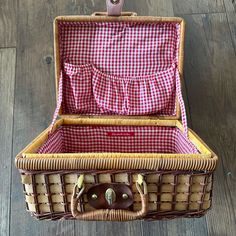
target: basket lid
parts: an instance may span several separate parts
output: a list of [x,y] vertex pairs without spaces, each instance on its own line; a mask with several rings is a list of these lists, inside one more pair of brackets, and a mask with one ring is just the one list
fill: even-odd
[[117,115],[122,116],[137,116],[143,119],[153,117],[161,119],[180,119],[180,100],[177,89],[177,77],[182,76],[183,70],[183,55],[184,21],[180,18],[171,17],[171,18],[127,16],[112,17],[108,16],[62,16],[56,18],[54,24],[54,37],[57,95],[57,113],[61,116],[99,116]]

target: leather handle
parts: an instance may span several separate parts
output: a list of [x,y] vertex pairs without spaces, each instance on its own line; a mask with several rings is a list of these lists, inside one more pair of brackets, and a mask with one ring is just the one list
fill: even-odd
[[121,14],[124,3],[124,0],[106,0],[107,12],[109,16],[120,16]]
[[83,192],[85,188],[84,185],[80,190],[78,186],[78,185],[75,184],[71,200],[71,209],[73,217],[74,217],[79,220],[96,221],[126,221],[138,219],[143,217],[147,214],[148,208],[148,202],[147,185],[145,181],[142,182],[143,187],[143,191],[141,190],[141,186],[137,181],[136,183],[136,187],[141,197],[141,206],[142,204],[141,210],[135,212],[126,210],[116,209],[118,210],[112,209],[104,209],[96,210],[88,212],[82,212],[78,211],[78,203]]
[[[131,16],[132,17],[137,16],[137,13],[135,12],[121,12],[121,15],[119,16]],[[90,16],[108,16],[108,13],[106,12],[95,12]]]

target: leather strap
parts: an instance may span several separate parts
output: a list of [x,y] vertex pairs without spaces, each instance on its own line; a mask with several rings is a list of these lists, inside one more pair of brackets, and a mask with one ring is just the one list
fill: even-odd
[[[98,183],[100,184],[96,184],[88,189],[87,194],[88,203],[93,207],[96,209],[128,209],[133,203],[133,196],[131,188],[127,185],[123,183]],[[115,200],[111,203],[109,204],[107,200],[106,195],[104,194],[108,189],[112,189],[114,192],[115,196]],[[128,197],[124,199],[122,196],[124,195],[124,194]],[[93,198],[94,194],[97,197]]]
[[124,0],[106,0],[107,10],[108,16],[120,16],[121,14],[124,2]]

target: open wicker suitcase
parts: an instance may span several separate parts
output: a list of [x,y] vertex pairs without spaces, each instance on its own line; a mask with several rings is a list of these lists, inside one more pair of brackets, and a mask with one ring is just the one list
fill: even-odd
[[52,124],[21,152],[16,156],[16,166],[20,172],[28,211],[36,218],[53,220],[62,219],[101,220],[125,221],[139,219],[157,219],[181,217],[200,217],[211,207],[213,174],[218,158],[193,131],[187,128],[185,109],[181,93],[180,81],[183,76],[183,65],[185,22],[180,18],[139,17],[134,14],[126,13],[116,17],[99,14],[90,16],[67,16],[57,17],[54,22],[56,79],[57,91],[57,106]]

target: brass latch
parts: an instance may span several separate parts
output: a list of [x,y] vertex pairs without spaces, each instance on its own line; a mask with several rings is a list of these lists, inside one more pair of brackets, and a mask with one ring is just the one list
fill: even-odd
[[108,205],[112,205],[116,200],[116,195],[115,191],[111,188],[108,188],[105,193],[105,198],[108,204]]

